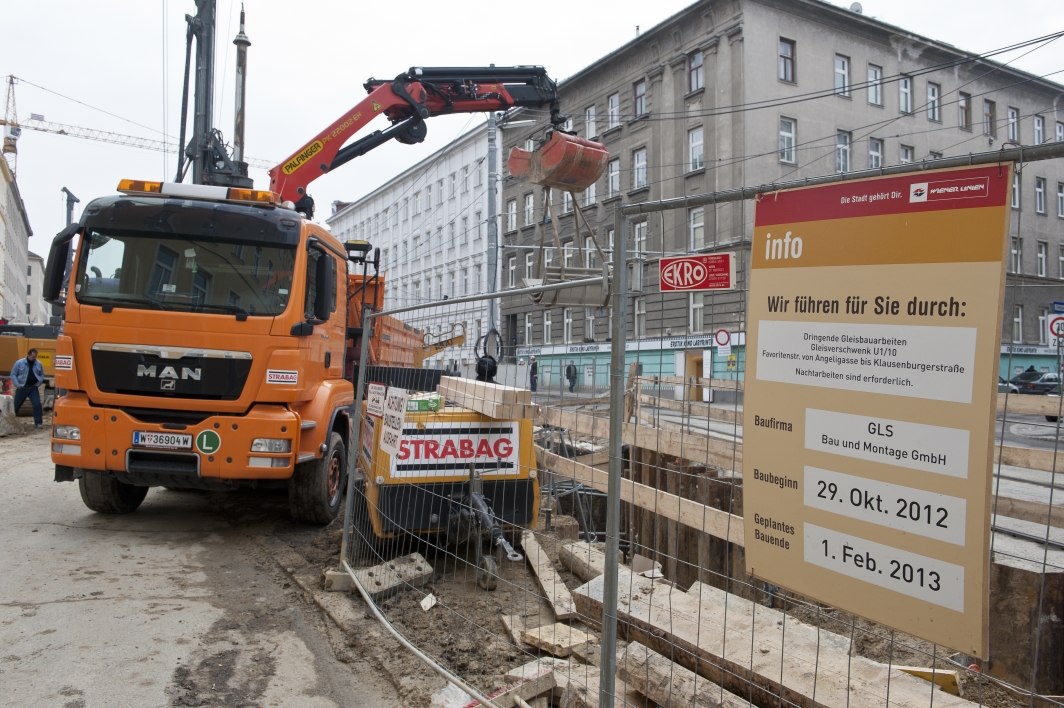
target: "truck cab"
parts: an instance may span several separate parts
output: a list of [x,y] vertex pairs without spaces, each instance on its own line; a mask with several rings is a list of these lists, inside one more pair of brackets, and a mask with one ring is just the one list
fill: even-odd
[[[65,305],[64,328],[55,345],[56,386],[69,392],[55,403],[51,453],[58,481],[77,481],[86,506],[100,513],[126,513],[137,509],[150,486],[209,489],[287,485],[292,515],[306,522],[327,523],[337,514],[345,485],[353,386],[344,376],[348,297],[347,258],[342,243],[270,192],[235,188],[122,180],[118,194],[88,203],[80,220],[55,237],[46,274],[46,298]],[[76,236],[76,255],[64,298],[62,266]]]

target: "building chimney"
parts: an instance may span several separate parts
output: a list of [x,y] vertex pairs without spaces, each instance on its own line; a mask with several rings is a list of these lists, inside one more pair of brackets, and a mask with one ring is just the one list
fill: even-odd
[[239,163],[244,163],[245,97],[246,93],[247,49],[251,44],[245,33],[245,13],[242,3],[240,15],[240,24],[239,31],[233,42],[237,46],[235,95],[235,106],[233,146],[233,161]]

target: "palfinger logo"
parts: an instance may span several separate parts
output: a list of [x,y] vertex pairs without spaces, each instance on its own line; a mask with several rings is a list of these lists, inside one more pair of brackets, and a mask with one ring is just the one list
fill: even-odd
[[286,174],[290,175],[301,167],[324,147],[321,141],[316,140],[296,155],[283,166],[283,170]]

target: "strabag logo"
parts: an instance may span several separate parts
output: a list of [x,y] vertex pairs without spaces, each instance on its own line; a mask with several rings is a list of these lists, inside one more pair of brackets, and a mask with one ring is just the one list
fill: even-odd
[[65,356],[57,355],[54,359],[54,368],[57,370],[72,370],[73,362],[73,356]]
[[485,474],[517,475],[520,470],[519,424],[508,421],[492,421],[492,425],[472,424],[426,424],[424,428],[404,428],[398,454],[392,458],[394,477],[447,476],[468,477],[471,467]]
[[304,165],[312,157],[323,149],[324,145],[321,141],[316,140],[297,154],[282,167],[285,174],[290,175]]
[[987,197],[989,192],[989,177],[978,177],[911,184],[909,199],[910,203],[977,198]]
[[286,370],[267,370],[266,381],[267,384],[298,384],[298,371]]

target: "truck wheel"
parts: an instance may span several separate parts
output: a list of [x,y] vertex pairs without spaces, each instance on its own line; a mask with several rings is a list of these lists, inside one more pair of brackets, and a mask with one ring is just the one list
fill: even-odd
[[124,514],[134,512],[144,500],[148,491],[148,487],[131,485],[120,482],[113,475],[85,470],[79,480],[79,490],[85,506],[98,513],[113,514]]
[[329,435],[329,442],[325,455],[321,458],[296,465],[294,473],[289,482],[289,503],[291,515],[297,520],[313,524],[328,524],[335,518],[339,511],[344,492],[344,485],[346,478],[346,451],[340,434],[334,431]]

